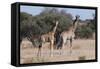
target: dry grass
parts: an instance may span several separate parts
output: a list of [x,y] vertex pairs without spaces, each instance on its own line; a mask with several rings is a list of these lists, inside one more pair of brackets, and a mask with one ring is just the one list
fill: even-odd
[[[53,57],[50,57],[50,49],[48,47],[49,43],[46,43],[42,49],[41,54],[41,56],[37,57],[37,55],[38,49],[33,47],[31,47],[31,42],[30,44],[29,40],[27,45],[26,41],[21,44],[20,52],[21,51],[20,53],[22,54],[20,54],[21,58],[20,57],[21,61],[20,63],[23,63],[21,64],[26,63],[36,63],[47,62],[62,61],[69,61],[78,60],[82,60],[95,59],[95,40],[87,39],[88,40],[84,39],[83,40],[81,39],[78,40],[74,40],[73,42],[72,53],[70,53],[70,49],[68,43],[61,51],[59,50],[54,50],[53,55]],[[23,45],[24,44],[26,48],[21,47],[23,46]],[[28,46],[29,44],[30,46]]]
[[86,60],[86,57],[85,56],[81,56],[80,55],[79,60]]

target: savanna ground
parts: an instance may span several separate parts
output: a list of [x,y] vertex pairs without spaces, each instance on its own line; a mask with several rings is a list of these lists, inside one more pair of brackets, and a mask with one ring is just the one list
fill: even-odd
[[33,47],[31,42],[27,40],[23,40],[21,44],[20,53],[20,62],[21,64],[28,63],[35,63],[50,62],[65,61],[71,61],[84,60],[88,60],[95,59],[95,40],[91,39],[77,39],[73,41],[72,51],[70,54],[70,50],[69,43],[65,46],[64,47],[61,52],[60,54],[60,50],[58,50],[54,49],[53,56],[54,57],[50,57],[50,49],[48,48],[49,44],[48,42],[44,44],[44,46],[42,48],[41,55],[39,58],[37,55],[38,49]]

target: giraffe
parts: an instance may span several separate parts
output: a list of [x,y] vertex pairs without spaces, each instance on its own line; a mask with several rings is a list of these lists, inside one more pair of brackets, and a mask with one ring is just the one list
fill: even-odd
[[68,42],[69,40],[70,44],[70,54],[72,51],[71,52],[72,48],[72,42],[75,37],[75,30],[76,30],[79,19],[80,15],[79,17],[78,14],[73,22],[72,26],[68,29],[70,30],[64,31],[61,33],[61,36],[63,40],[62,47],[63,48],[65,44],[66,46],[66,42]]
[[54,44],[54,37],[55,39],[54,35],[55,35],[58,24],[58,21],[56,21],[56,25],[54,26],[53,31],[49,32],[50,38],[50,48],[51,52],[50,50],[50,55],[52,58],[53,54]]
[[48,33],[41,36],[43,42],[45,42],[47,38],[48,40],[49,38],[50,44],[50,54],[51,58],[53,55],[54,43],[54,39],[55,41],[54,35],[55,35],[58,24],[58,21],[56,21],[55,26],[54,26],[52,31]]

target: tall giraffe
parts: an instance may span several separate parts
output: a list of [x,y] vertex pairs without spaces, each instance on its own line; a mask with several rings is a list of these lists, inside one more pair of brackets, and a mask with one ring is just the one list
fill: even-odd
[[79,17],[78,14],[73,22],[73,25],[70,27],[68,31],[65,31],[61,33],[61,37],[63,38],[63,42],[62,46],[63,48],[65,44],[66,46],[66,42],[69,41],[70,41],[70,50],[72,47],[72,40],[74,39],[75,35],[75,30],[76,30],[79,19],[80,15]]
[[50,45],[50,55],[52,58],[53,54],[54,44],[54,35],[55,35],[58,24],[58,21],[56,21],[56,25],[54,26],[53,31],[49,32]]
[[54,35],[55,35],[58,24],[58,21],[56,21],[55,25],[52,30],[53,31],[51,31],[48,33],[41,36],[43,42],[47,42],[45,41],[49,39],[50,43],[50,56],[53,56],[54,42]]
[[[30,32],[30,36],[28,38],[33,44],[34,45],[38,48],[38,51],[37,56],[39,56],[40,58],[41,54],[41,49],[43,45],[47,38],[48,40],[49,38],[50,44],[50,56],[53,56],[53,52],[54,44],[54,35],[55,35],[58,24],[58,21],[56,21],[55,25],[52,30],[52,31],[47,34],[41,35],[36,35],[36,36],[31,34]],[[40,43],[38,45],[34,42],[37,41]]]

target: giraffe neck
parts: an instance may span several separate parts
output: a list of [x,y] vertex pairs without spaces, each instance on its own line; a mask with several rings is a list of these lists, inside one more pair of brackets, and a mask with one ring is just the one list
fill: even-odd
[[73,29],[74,33],[77,27],[78,22],[78,18],[76,18],[73,23]]
[[52,32],[55,33],[58,25],[58,23],[57,21],[55,26],[56,27],[54,27]]
[[74,30],[73,26],[69,28],[68,32],[75,32],[75,28]]

